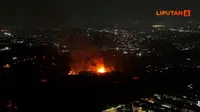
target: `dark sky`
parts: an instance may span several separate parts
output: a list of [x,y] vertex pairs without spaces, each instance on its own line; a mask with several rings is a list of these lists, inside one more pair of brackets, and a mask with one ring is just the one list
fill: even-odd
[[134,20],[143,20],[147,21],[164,20],[173,21],[178,18],[174,17],[173,18],[157,17],[155,15],[155,11],[161,9],[192,9],[192,17],[186,19],[196,20],[200,19],[200,15],[199,13],[200,9],[199,7],[200,1],[196,0],[196,2],[191,0],[103,0],[105,1],[99,0],[0,0],[0,14],[1,12],[0,21],[0,25],[17,24],[33,25],[34,24],[45,24],[49,25],[54,24],[64,24],[68,23],[75,24],[73,23],[80,24],[89,24],[102,25],[110,23],[118,23],[123,24],[128,23]]

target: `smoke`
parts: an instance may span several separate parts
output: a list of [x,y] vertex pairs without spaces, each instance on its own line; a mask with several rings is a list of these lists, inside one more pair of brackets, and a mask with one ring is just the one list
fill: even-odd
[[96,68],[102,66],[104,66],[104,61],[99,47],[93,44],[92,41],[91,37],[82,36],[78,36],[74,38],[68,40],[69,43],[67,44],[70,46],[67,46],[71,49],[70,54],[70,65],[72,70],[76,72],[87,71],[96,71]]

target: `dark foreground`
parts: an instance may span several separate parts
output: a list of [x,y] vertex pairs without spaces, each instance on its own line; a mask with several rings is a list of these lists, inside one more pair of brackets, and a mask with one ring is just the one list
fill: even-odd
[[[40,78],[38,78],[33,75],[30,78],[17,76],[7,76],[2,78],[1,83],[1,94],[0,98],[2,111],[5,111],[5,109],[9,109],[6,106],[9,100],[18,107],[16,110],[21,112],[24,111],[28,112],[43,111],[47,112],[52,111],[71,111],[75,112],[79,111],[98,112],[104,109],[107,104],[114,104],[127,103],[145,96],[148,96],[154,93],[188,94],[195,92],[196,91],[189,91],[187,85],[189,84],[189,80],[186,80],[179,78],[179,81],[176,77],[172,78],[163,76],[159,78],[153,77],[147,80],[146,79],[134,80],[129,77],[117,77],[117,74],[119,75],[123,73],[117,73],[113,73],[114,76],[111,75],[109,76],[96,77],[92,76],[75,76],[49,77],[47,83],[42,83]],[[28,75],[27,73],[22,75]]]

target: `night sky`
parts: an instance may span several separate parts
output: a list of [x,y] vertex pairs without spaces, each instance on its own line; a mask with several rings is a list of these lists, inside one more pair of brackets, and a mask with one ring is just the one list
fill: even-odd
[[199,15],[200,7],[200,1],[196,0],[196,2],[191,0],[111,0],[103,0],[105,1],[99,0],[0,0],[0,14],[1,12],[0,21],[0,25],[9,25],[13,24],[22,25],[28,25],[41,24],[45,25],[58,24],[75,24],[80,25],[78,24],[95,25],[102,25],[119,23],[120,24],[127,24],[134,20],[155,21],[169,21],[173,22],[173,21],[186,18],[182,17],[155,17],[155,11],[161,9],[191,9],[192,13],[192,16],[186,19],[195,20],[200,20],[200,13]]

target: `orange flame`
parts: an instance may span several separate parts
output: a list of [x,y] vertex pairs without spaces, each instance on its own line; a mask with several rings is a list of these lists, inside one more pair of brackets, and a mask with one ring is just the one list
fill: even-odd
[[104,67],[103,66],[97,69],[98,74],[99,73],[105,73],[106,71]]
[[79,68],[72,68],[72,70],[67,74],[70,75],[77,75],[80,73],[78,72],[86,71],[99,74],[103,74],[109,72],[113,71],[112,70],[111,68],[106,67],[102,64],[101,64],[97,66],[90,66],[84,70],[85,69]]
[[42,79],[41,82],[44,83],[48,81],[47,79]]
[[7,64],[2,67],[4,68],[10,68],[10,64]]
[[70,75],[77,75],[78,73],[76,71],[72,70],[67,74]]

